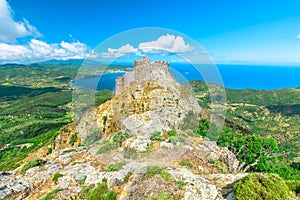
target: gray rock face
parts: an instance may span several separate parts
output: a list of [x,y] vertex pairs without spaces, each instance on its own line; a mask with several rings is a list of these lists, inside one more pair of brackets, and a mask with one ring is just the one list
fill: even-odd
[[165,142],[167,141],[164,141],[160,142],[160,147],[171,149],[173,149],[174,148],[174,144],[173,143]]
[[239,162],[236,157],[231,151],[224,147],[219,147],[215,141],[204,140],[202,144],[197,145],[195,148],[201,152],[206,152],[210,158],[215,160],[219,160],[225,163],[230,168],[230,172],[234,172],[238,170]]
[[128,147],[135,150],[140,152],[145,151],[146,151],[149,146],[150,146],[151,142],[152,141],[148,138],[150,137],[144,136],[139,136],[137,137],[133,137],[126,140],[126,147]]
[[[110,172],[102,171],[100,167],[95,167],[92,163],[93,159],[88,161],[83,161],[76,164],[74,158],[82,154],[87,155],[89,153],[87,148],[79,147],[56,152],[50,155],[45,159],[45,163],[42,167],[38,166],[27,170],[24,174],[16,175],[15,172],[3,173],[0,174],[0,199],[32,199],[32,194],[41,186],[48,187],[43,190],[48,192],[55,189],[63,189],[56,194],[55,199],[76,199],[81,190],[86,186],[92,184],[96,185],[100,183],[105,179],[107,181],[109,189],[120,187],[124,189],[119,199],[124,200],[132,199],[137,194],[142,195],[137,190],[150,186],[145,191],[152,195],[150,190],[157,191],[156,184],[164,191],[168,191],[173,190],[179,193],[184,191],[182,199],[191,200],[193,199],[202,200],[234,199],[233,189],[233,182],[239,180],[248,174],[214,174],[204,175],[194,174],[186,168],[166,167],[167,172],[171,175],[170,180],[183,181],[185,184],[182,191],[177,184],[174,185],[174,181],[169,182],[165,180],[158,174],[154,176],[153,180],[147,180],[146,175],[146,167],[152,164],[148,162],[129,162],[123,166],[120,170]],[[206,153],[215,158],[221,159],[225,154],[222,149],[215,146],[213,142],[205,141],[204,143],[193,148],[189,146],[185,148],[195,151]],[[55,173],[59,173],[63,175],[54,183],[51,179]],[[78,182],[85,179],[84,184],[80,185]],[[128,178],[129,171],[132,175]],[[125,175],[127,177],[125,182]]]
[[184,198],[186,200],[192,200],[196,199],[200,200],[212,200],[223,199],[220,195],[218,191],[217,187],[207,180],[203,178],[199,175],[196,175],[192,173],[186,169],[177,168],[173,169],[171,168],[167,171],[178,181],[183,181],[188,184],[185,187],[186,193],[185,191]]

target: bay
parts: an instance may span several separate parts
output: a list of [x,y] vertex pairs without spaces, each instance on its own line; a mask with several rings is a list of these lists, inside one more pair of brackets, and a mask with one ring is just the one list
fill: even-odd
[[[223,81],[225,87],[233,89],[244,89],[267,90],[271,90],[287,88],[295,88],[300,87],[300,66],[281,66],[237,65],[216,65],[219,71]],[[126,72],[116,72],[112,73],[105,73],[98,77],[88,77],[81,79],[75,80],[72,82],[73,86],[81,88],[87,88],[99,90],[108,89],[113,90],[115,86],[115,79],[119,76],[123,76]],[[184,64],[170,64],[170,71],[174,76],[180,83],[188,81],[197,80],[204,80],[201,75],[192,65]]]

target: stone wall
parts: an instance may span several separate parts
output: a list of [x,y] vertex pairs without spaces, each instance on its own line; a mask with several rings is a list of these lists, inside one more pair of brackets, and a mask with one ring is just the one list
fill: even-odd
[[137,60],[134,60],[134,70],[124,75],[124,77],[118,77],[116,80],[116,95],[117,95],[123,92],[126,88],[130,87],[131,83],[135,82],[140,83],[142,83],[149,80],[157,80],[161,79],[162,76],[169,74],[169,66],[168,62],[160,61],[155,61],[151,63],[148,57],[143,57],[141,61]]

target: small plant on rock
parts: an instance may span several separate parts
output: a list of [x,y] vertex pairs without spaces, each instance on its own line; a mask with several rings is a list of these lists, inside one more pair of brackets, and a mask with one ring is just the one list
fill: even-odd
[[57,182],[60,177],[63,177],[63,174],[57,173],[56,172],[53,176],[52,180],[53,182]]
[[107,172],[118,171],[123,168],[123,166],[127,164],[127,162],[119,162],[114,164],[113,164],[109,166],[107,170],[106,169]]

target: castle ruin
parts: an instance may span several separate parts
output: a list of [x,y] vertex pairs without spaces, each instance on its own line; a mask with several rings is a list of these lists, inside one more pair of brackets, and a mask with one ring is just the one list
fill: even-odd
[[134,82],[136,82],[140,84],[149,80],[158,80],[163,76],[161,75],[165,75],[169,73],[169,66],[168,62],[162,61],[158,61],[150,62],[149,58],[145,56],[140,61],[138,60],[134,60],[134,67],[133,71],[125,74],[124,77],[118,77],[116,80],[116,90],[115,94],[117,95],[121,93],[127,88]]

